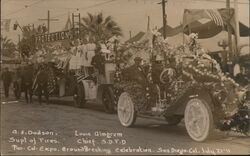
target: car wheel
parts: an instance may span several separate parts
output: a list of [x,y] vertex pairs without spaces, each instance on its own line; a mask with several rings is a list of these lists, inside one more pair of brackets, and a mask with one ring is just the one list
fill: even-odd
[[76,90],[75,94],[74,95],[74,103],[76,107],[83,108],[86,102],[85,99],[85,93],[83,84],[78,84]]
[[118,102],[117,111],[119,120],[122,125],[126,127],[130,127],[133,126],[136,120],[136,113],[133,100],[132,99],[128,92],[123,92],[120,96]]
[[168,125],[174,126],[179,124],[181,121],[183,117],[184,116],[178,115],[175,115],[171,116],[165,117],[166,122],[167,120]]
[[208,103],[204,100],[199,98],[195,98],[188,101],[187,105],[186,105],[184,117],[185,121],[185,126],[188,133],[191,138],[196,141],[201,142],[207,139],[211,134],[213,130],[213,125],[214,123],[211,109]]
[[111,88],[109,87],[107,88],[103,91],[102,100],[104,106],[105,112],[109,113],[113,113],[115,112],[114,105],[114,99],[112,97],[113,92]]

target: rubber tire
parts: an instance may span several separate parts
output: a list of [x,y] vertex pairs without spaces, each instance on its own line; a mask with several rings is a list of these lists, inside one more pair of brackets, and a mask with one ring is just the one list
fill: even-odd
[[[212,111],[210,106],[204,99],[197,97],[199,98],[194,98],[189,100],[186,106],[184,115],[185,125],[187,132],[191,138],[195,141],[200,142],[202,142],[208,139],[212,136],[214,128],[214,123]],[[194,102],[198,102],[196,101],[200,101],[203,106],[204,109],[205,107],[208,117],[208,127],[206,133],[202,137],[198,138],[196,138],[190,134],[190,133],[187,127],[187,108]]]
[[102,104],[103,102],[105,112],[111,114],[115,113],[114,104],[114,98],[113,100],[112,95],[113,93],[112,88],[108,87],[107,87],[103,90],[102,97]]
[[168,123],[169,126],[176,126],[177,125],[182,121],[183,117],[184,116],[178,115],[175,115],[171,116],[165,117],[165,119]]
[[79,84],[81,83],[77,84],[76,91],[76,93],[74,93],[78,96],[76,98],[74,95],[73,99],[74,97],[74,105],[79,108],[83,108],[84,107],[86,103],[85,96],[85,92],[83,84]]
[[[133,104],[132,97],[131,99],[129,93],[125,92],[123,92],[120,96],[118,102],[117,109],[117,113],[119,120],[122,126],[123,125],[125,127],[132,127],[135,123],[137,117],[137,113],[135,109],[134,102]],[[120,106],[124,105],[124,97],[126,100],[126,98],[131,100],[131,103],[130,104],[132,113],[130,119],[129,117],[129,121],[126,123],[122,122],[121,119],[121,115],[120,110],[123,108]]]

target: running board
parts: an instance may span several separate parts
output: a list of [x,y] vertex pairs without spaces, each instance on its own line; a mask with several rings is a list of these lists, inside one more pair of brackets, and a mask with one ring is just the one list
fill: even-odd
[[138,114],[138,117],[150,119],[158,120],[165,121],[164,116],[158,116],[151,114],[153,115],[150,115]]

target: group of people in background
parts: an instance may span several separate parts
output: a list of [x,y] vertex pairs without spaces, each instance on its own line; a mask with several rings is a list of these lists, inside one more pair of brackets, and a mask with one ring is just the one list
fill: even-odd
[[35,90],[38,96],[38,100],[41,105],[42,101],[42,95],[44,95],[46,100],[46,103],[49,103],[49,95],[47,90],[48,82],[48,74],[46,69],[45,66],[41,65],[37,67],[30,63],[22,67],[19,67],[14,70],[16,71],[10,71],[7,66],[2,73],[1,77],[3,82],[5,98],[8,100],[11,87],[12,85],[15,96],[18,100],[21,96],[22,91],[25,95],[25,99],[26,103],[31,103],[33,102],[32,97],[35,92]]
[[[76,71],[82,71],[82,73],[85,73],[85,76],[90,75],[90,76],[96,72],[98,72],[98,75],[105,75],[105,65],[104,67],[105,57],[110,51],[101,43],[88,42],[83,40],[77,40],[72,42],[70,48],[66,49],[61,46],[44,46],[40,49],[37,49],[35,53],[31,56],[25,64],[15,69],[15,71],[11,71],[6,67],[2,73],[2,78],[4,89],[5,94],[5,98],[8,99],[11,86],[13,86],[13,90],[16,98],[20,99],[22,91],[23,93],[24,91],[26,103],[32,103],[32,95],[38,95],[39,103],[42,103],[42,94],[45,98],[47,104],[49,101],[49,96],[50,92],[48,88],[49,88],[49,74],[46,64],[52,60],[44,55],[51,56],[52,59],[58,59],[55,58],[56,54],[61,55],[59,54],[67,53],[68,54],[67,58],[69,58],[68,63],[64,63],[63,67],[59,67],[62,69],[67,66],[66,70],[75,72],[66,72],[72,76],[76,77]],[[69,83],[72,85],[73,81]]]

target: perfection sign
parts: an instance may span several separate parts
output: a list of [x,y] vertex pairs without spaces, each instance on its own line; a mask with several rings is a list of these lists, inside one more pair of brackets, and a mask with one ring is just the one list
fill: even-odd
[[[55,33],[44,34],[35,36],[35,43],[41,43],[52,42],[68,39],[73,39],[73,35],[72,31],[66,30],[68,31],[53,32]],[[76,31],[74,32],[75,36],[79,36],[79,31]]]

